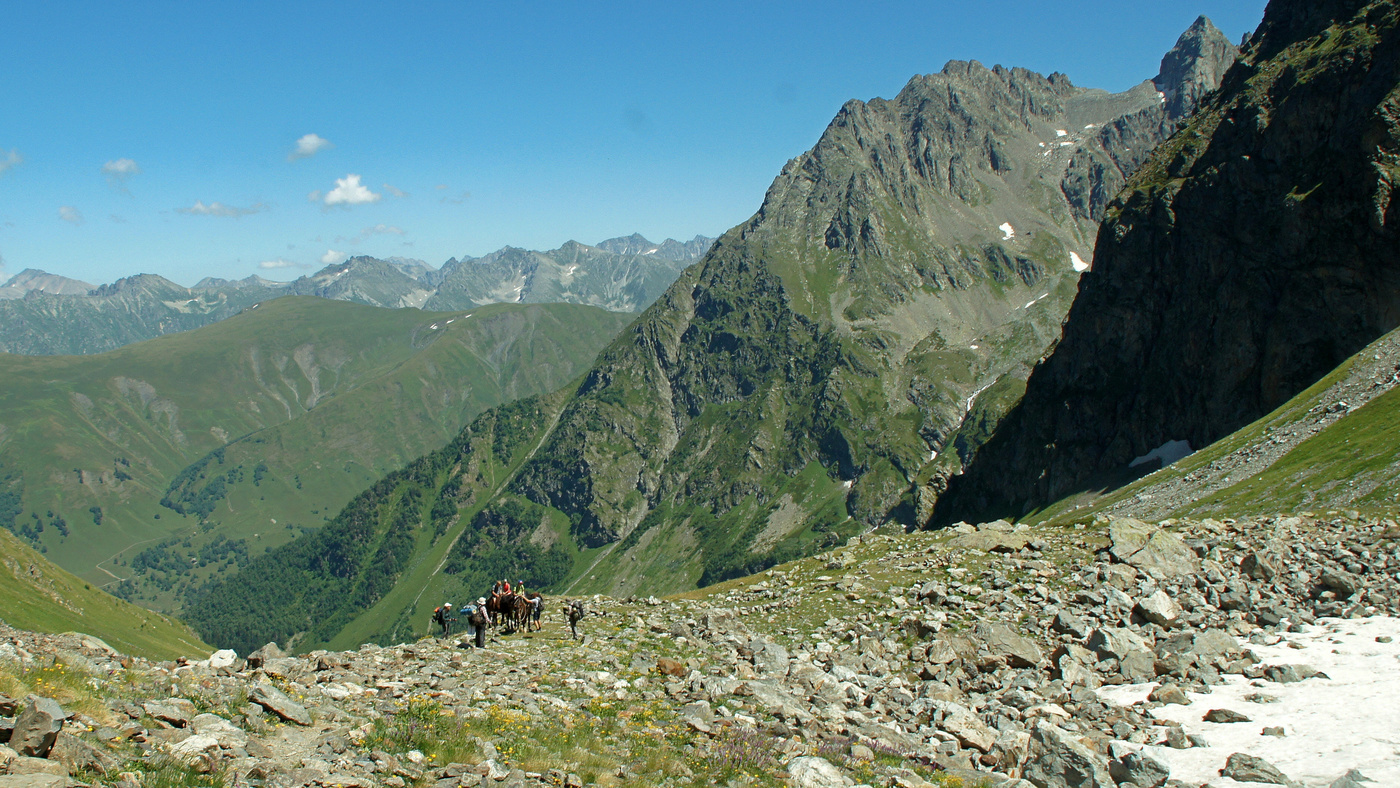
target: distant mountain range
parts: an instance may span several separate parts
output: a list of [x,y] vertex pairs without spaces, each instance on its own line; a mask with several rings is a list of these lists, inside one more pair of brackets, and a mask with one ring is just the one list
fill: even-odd
[[467,309],[494,303],[572,303],[598,306],[615,312],[636,312],[652,303],[714,240],[700,236],[684,243],[669,239],[657,245],[636,234],[590,246],[571,241],[555,250],[540,252],[508,247],[480,258],[452,258],[438,270],[420,260],[358,256],[285,284],[254,276],[234,281],[207,277],[189,289],[151,273],[128,277],[100,287],[29,268],[0,286],[0,352],[31,355],[84,354],[111,350],[124,345],[217,322],[262,301],[287,295],[306,295],[391,308],[410,307],[439,311]]

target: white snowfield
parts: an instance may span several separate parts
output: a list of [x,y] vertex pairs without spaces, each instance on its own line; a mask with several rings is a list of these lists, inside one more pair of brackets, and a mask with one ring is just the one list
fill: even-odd
[[1070,251],[1070,259],[1073,270],[1077,272],[1083,272],[1090,269],[1090,264],[1085,262],[1076,252]]
[[[1170,767],[1171,777],[1193,785],[1208,783],[1215,788],[1258,786],[1221,777],[1220,772],[1231,753],[1242,752],[1266,759],[1295,782],[1308,788],[1328,786],[1349,770],[1357,769],[1377,787],[1400,786],[1400,618],[1378,616],[1360,619],[1323,619],[1271,646],[1243,644],[1268,665],[1306,665],[1327,675],[1285,684],[1230,675],[1209,694],[1188,693],[1191,705],[1166,705],[1151,712],[1154,718],[1179,721],[1187,734],[1203,736],[1209,746],[1181,749],[1150,745],[1142,748]],[[1156,684],[1108,686],[1097,691],[1104,700],[1124,706],[1144,700]],[[1248,716],[1250,722],[1214,724],[1201,719],[1210,709],[1229,709]],[[1261,735],[1265,727],[1283,727],[1284,737]],[[1273,702],[1256,702],[1264,697],[1273,697]]]
[[1009,240],[1015,237],[1015,228],[1008,222],[1004,222],[997,228],[1002,232],[1004,236],[1003,240]]

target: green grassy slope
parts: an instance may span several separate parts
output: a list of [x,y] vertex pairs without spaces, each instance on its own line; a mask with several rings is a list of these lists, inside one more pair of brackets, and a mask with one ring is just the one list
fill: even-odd
[[[1149,517],[1219,517],[1310,510],[1351,508],[1389,515],[1400,509],[1400,389],[1391,388],[1356,408],[1336,407],[1337,393],[1359,380],[1369,388],[1378,369],[1393,360],[1384,350],[1400,341],[1400,332],[1393,332],[1375,342],[1269,414],[1194,454],[1105,494],[1084,493],[1058,501],[1025,519],[1032,521],[1071,522],[1130,505],[1150,507]],[[1241,471],[1237,460],[1266,450],[1272,441],[1302,430],[1315,431],[1272,460]],[[1186,497],[1166,493],[1170,486],[1184,478],[1213,480]]]
[[157,659],[171,659],[182,656],[201,659],[213,651],[182,623],[141,608],[107,594],[56,566],[12,534],[0,530],[0,617],[9,625],[28,630],[51,633],[75,631],[99,637],[122,653]]
[[283,298],[203,329],[132,345],[106,354],[75,357],[0,357],[0,523],[27,536],[52,559],[91,582],[108,583],[135,575],[142,581],[120,590],[170,610],[191,576],[196,582],[317,526],[374,480],[451,437],[476,413],[507,400],[555,388],[581,370],[628,318],[590,307],[493,305],[461,314],[382,309],[314,298]]

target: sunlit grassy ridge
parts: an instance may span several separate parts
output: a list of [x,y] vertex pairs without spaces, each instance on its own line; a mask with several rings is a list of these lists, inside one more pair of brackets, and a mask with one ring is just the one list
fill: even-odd
[[381,475],[448,440],[466,421],[489,406],[556,387],[571,378],[630,317],[590,307],[571,305],[494,305],[456,314],[384,309],[314,298],[282,298],[215,325],[90,356],[0,357],[0,524],[26,536],[51,558],[95,584],[137,576],[134,597],[170,609],[192,576],[200,581],[316,527]]
[[184,624],[113,597],[56,566],[8,532],[0,531],[0,599],[0,618],[13,627],[46,633],[79,632],[99,637],[120,652],[155,659],[171,659],[182,656],[202,659],[213,650]]

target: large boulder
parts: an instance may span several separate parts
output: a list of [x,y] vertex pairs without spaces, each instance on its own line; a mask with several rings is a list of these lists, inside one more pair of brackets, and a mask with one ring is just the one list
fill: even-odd
[[1114,788],[1115,784],[1104,758],[1076,739],[1071,734],[1048,722],[1041,721],[1032,732],[1033,755],[1022,776],[1040,788]]
[[246,660],[247,664],[250,669],[255,669],[263,667],[270,660],[275,659],[279,659],[285,656],[282,651],[275,642],[271,642],[249,654]]
[[825,759],[815,756],[803,756],[794,759],[788,764],[789,784],[795,788],[846,788],[853,785],[854,781],[847,777],[835,766]]
[[1043,656],[1040,650],[1034,642],[1017,634],[1009,627],[1003,624],[981,622],[973,629],[972,636],[979,647],[979,652],[985,655],[991,662],[1008,665],[1015,668],[1025,668],[1034,667],[1042,661]]
[[305,726],[311,725],[312,721],[311,717],[307,710],[272,685],[264,683],[256,685],[249,693],[249,700],[261,706],[284,720]]
[[71,715],[52,699],[34,695],[29,695],[22,710],[15,719],[9,746],[21,755],[40,758],[44,758],[48,756],[64,723]]
[[1170,771],[1167,765],[1142,750],[1127,753],[1110,763],[1110,774],[1122,784],[1129,784],[1143,788],[1159,788],[1166,783],[1170,776]]
[[932,701],[931,706],[943,715],[938,727],[957,738],[959,742],[965,746],[977,749],[984,753],[990,752],[997,739],[997,733],[985,725],[966,707],[950,701]]
[[1111,521],[1109,525],[1110,553],[1119,562],[1131,565],[1157,579],[1162,580],[1194,573],[1199,565],[1194,552],[1177,536],[1158,527],[1129,518]]
[[163,701],[143,703],[142,708],[146,714],[160,721],[177,728],[184,728],[189,726],[193,718],[199,713],[197,708],[189,699],[179,698],[171,698]]
[[1160,589],[1152,594],[1138,601],[1135,606],[1136,611],[1145,619],[1164,628],[1171,628],[1181,623],[1182,609],[1165,591]]
[[1237,752],[1229,756],[1224,767],[1220,772],[1222,776],[1241,782],[1263,783],[1290,786],[1294,784],[1280,770],[1262,758],[1244,753]]
[[1120,660],[1131,653],[1151,650],[1141,637],[1128,628],[1118,627],[1101,627],[1092,633],[1087,643],[1088,647],[1101,658],[1109,657]]

